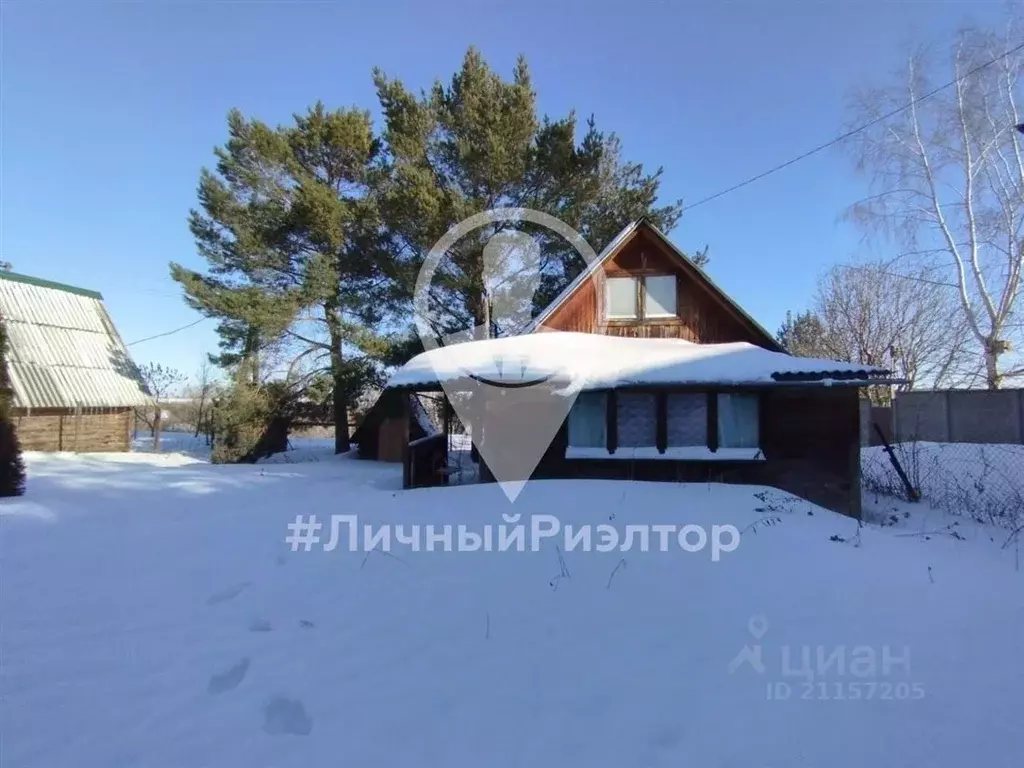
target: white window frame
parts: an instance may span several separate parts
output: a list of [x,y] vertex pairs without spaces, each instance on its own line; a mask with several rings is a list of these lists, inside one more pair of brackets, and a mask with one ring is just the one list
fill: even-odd
[[[641,310],[639,294],[640,278],[636,276],[608,276],[605,281],[605,318],[613,320],[636,320],[640,318],[641,314]],[[611,310],[612,305],[611,296],[612,284],[616,281],[623,283],[627,281],[632,284],[634,300],[634,309],[632,314],[613,314]]]
[[[629,320],[638,321],[650,319],[661,320],[678,317],[679,313],[677,279],[675,275],[617,275],[615,276],[606,276],[604,292],[604,319],[609,320]],[[659,280],[670,281],[673,288],[672,297],[672,311],[656,312],[649,312],[649,295],[648,280]],[[629,282],[634,292],[634,310],[632,314],[620,314],[612,312],[611,288],[613,281]]]
[[[678,317],[678,292],[677,281],[675,275],[650,275],[643,278],[643,318],[661,319]],[[649,312],[650,301],[650,293],[648,285],[651,280],[656,280],[669,281],[671,285],[672,310],[667,312]]]

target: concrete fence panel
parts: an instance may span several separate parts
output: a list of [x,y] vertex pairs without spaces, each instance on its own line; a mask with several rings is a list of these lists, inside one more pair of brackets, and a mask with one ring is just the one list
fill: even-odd
[[897,394],[894,405],[894,419],[895,440],[901,442],[920,441],[952,443],[1007,444],[1024,444],[1024,389],[1000,390],[964,390],[914,391]]
[[948,392],[950,428],[950,441],[961,443],[1021,443],[1020,418],[1020,390],[961,390]]
[[912,391],[897,394],[894,403],[894,423],[895,439],[900,442],[917,441],[942,442],[950,442],[950,435],[946,393],[941,391]]

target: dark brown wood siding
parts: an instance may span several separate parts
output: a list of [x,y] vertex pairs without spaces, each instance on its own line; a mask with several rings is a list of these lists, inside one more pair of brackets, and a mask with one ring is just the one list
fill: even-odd
[[367,414],[354,436],[354,440],[358,443],[358,455],[362,458],[391,462],[402,462],[405,448],[411,439],[422,436],[422,431],[413,437],[408,402],[409,394],[398,391],[389,391],[382,394]]
[[779,387],[765,393],[762,421],[764,434],[762,444],[770,468],[771,484],[827,507],[855,517],[860,517],[860,426],[858,389],[853,387]]
[[686,482],[720,482],[764,485],[784,490],[840,513],[859,518],[861,513],[859,456],[860,446],[858,394],[856,388],[786,387],[760,390],[760,444],[765,459],[754,461],[700,461],[593,459],[564,459],[568,431],[564,424],[538,466],[534,477],[555,478],[575,477]]
[[55,409],[39,410],[14,409],[13,421],[22,450],[51,452],[58,451],[83,452],[122,452],[130,450],[130,434],[132,415],[131,409],[107,409],[76,414],[72,411]]
[[[678,338],[697,343],[722,343],[742,341],[768,347],[769,343],[751,323],[741,317],[706,286],[696,270],[689,268],[655,236],[641,230],[590,279],[586,280],[541,326],[546,329],[634,337],[663,338]],[[673,275],[676,279],[678,316],[674,318],[657,318],[625,321],[604,319],[604,279],[608,277]]]

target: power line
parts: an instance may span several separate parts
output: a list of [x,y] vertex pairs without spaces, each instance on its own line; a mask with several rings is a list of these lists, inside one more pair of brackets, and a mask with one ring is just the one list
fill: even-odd
[[1002,54],[976,67],[959,77],[926,93],[919,97],[864,124],[813,148],[787,161],[698,201],[690,206],[684,206],[684,211],[692,209],[751,184],[829,148],[873,126],[909,109],[986,68],[1008,57],[1024,48],[1024,42]]
[[209,319],[208,317],[203,317],[193,322],[175,329],[138,340],[128,343],[127,346],[131,346],[155,339],[164,337],[183,331]]
[[959,288],[958,284],[898,273],[868,265],[835,264],[837,268],[859,271],[873,272],[880,275],[938,286],[954,288]]

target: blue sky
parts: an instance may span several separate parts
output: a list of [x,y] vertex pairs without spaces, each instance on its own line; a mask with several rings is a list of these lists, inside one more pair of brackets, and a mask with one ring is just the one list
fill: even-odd
[[[915,42],[942,43],[966,20],[985,23],[1003,18],[1004,2],[916,0],[582,2],[386,2],[13,2],[0,4],[2,127],[0,256],[20,272],[100,290],[125,340],[131,342],[187,324],[200,317],[185,306],[166,266],[172,259],[201,268],[186,222],[200,171],[226,136],[225,115],[231,107],[276,124],[320,98],[330,106],[359,105],[377,112],[370,72],[374,65],[418,88],[452,75],[469,44],[478,46],[493,67],[508,75],[518,52],[529,60],[543,112],[595,114],[600,127],[620,133],[628,158],[664,168],[663,197],[696,201],[817,145],[842,131],[846,96],[854,86],[887,83]],[[866,252],[859,230],[841,220],[844,208],[864,193],[866,183],[842,151],[828,151],[685,214],[671,236],[684,250],[710,245],[710,274],[769,330],[777,328],[787,310],[805,307],[821,270]],[[137,362],[160,361],[191,374],[216,343],[212,320],[176,334],[131,347]]]

